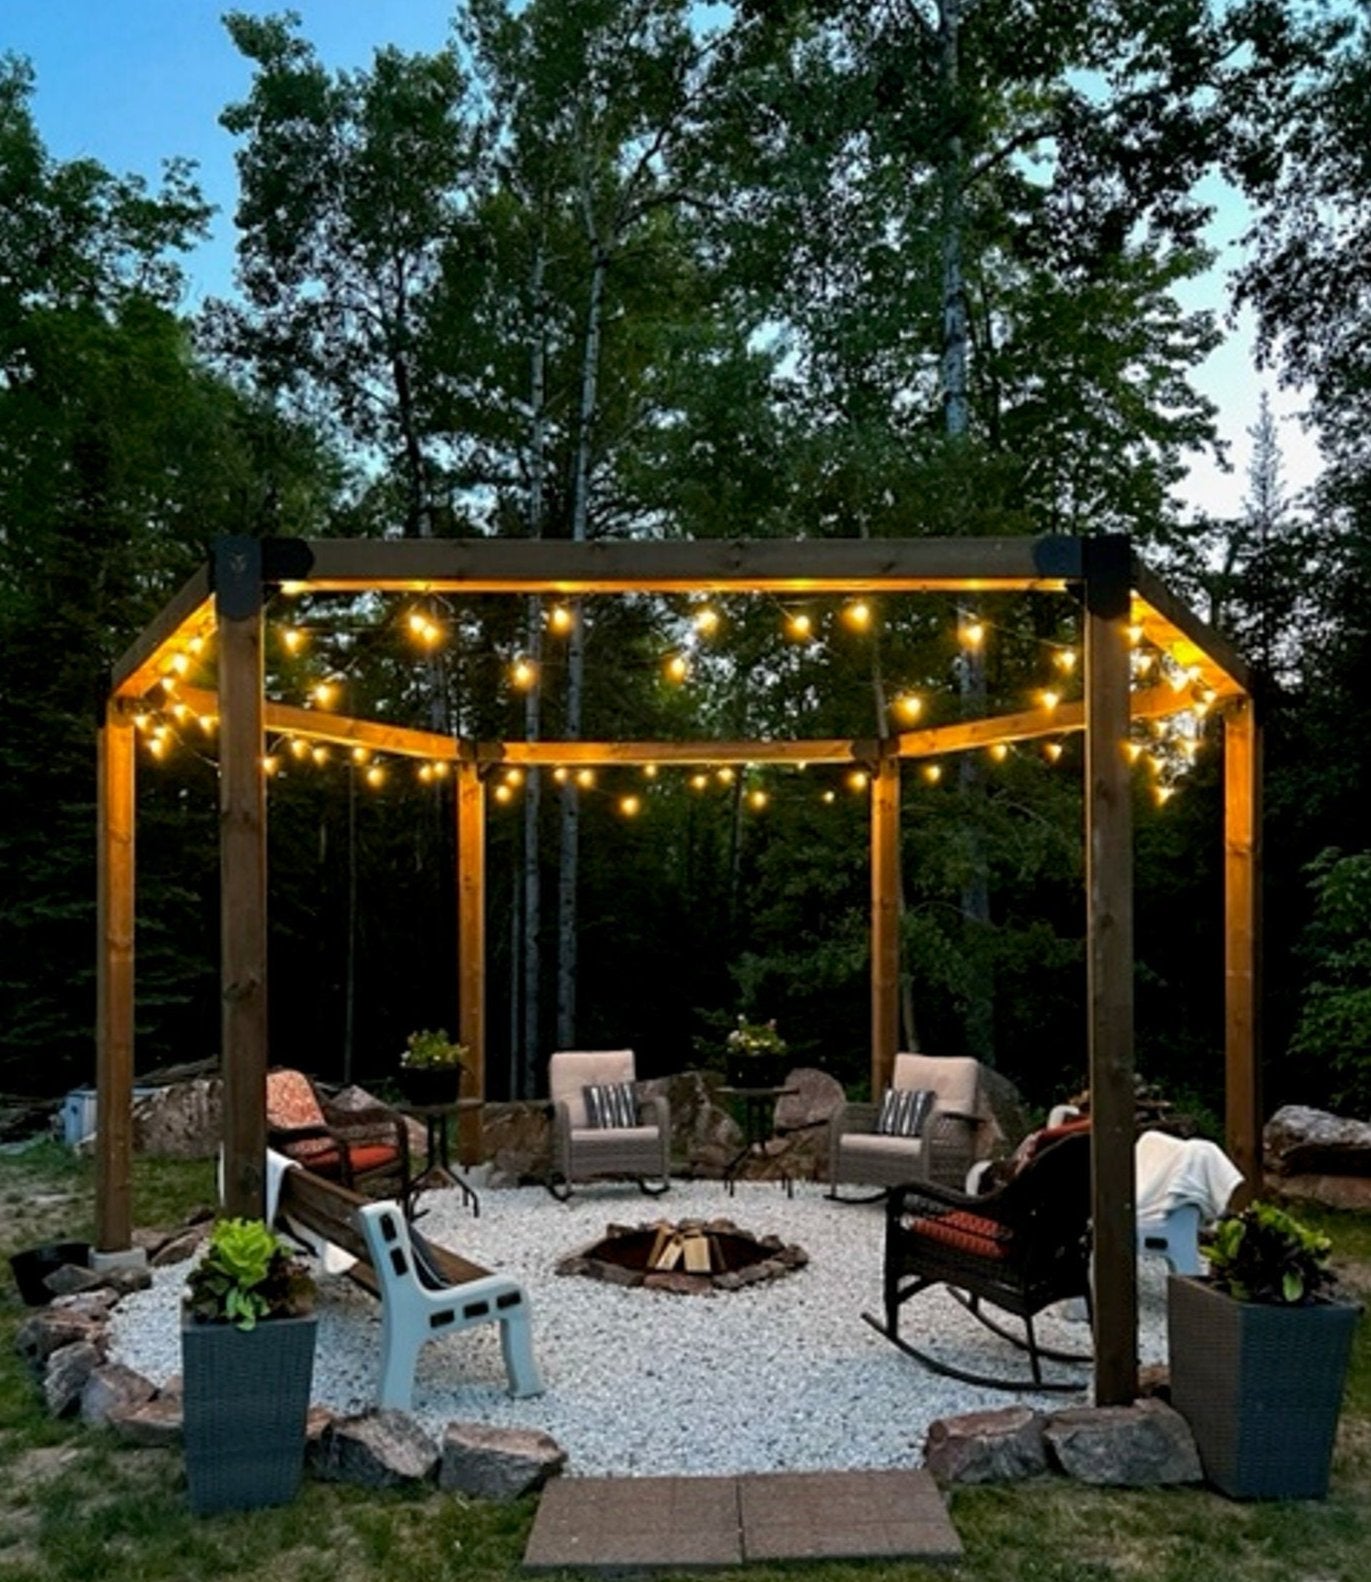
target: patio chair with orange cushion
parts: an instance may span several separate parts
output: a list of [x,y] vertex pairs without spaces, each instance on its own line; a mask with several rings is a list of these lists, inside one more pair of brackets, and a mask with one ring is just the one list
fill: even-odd
[[[1040,1147],[1011,1179],[994,1192],[977,1197],[921,1181],[892,1189],[887,1203],[884,1260],[884,1322],[867,1313],[862,1316],[901,1349],[933,1371],[974,1384],[1003,1389],[1074,1390],[1081,1382],[1044,1381],[1040,1359],[1080,1364],[1090,1359],[1038,1346],[1032,1321],[1046,1307],[1075,1297],[1090,1300],[1090,1136],[1078,1130]],[[995,1377],[969,1371],[916,1349],[898,1333],[902,1305],[935,1285],[942,1285],[979,1323],[1028,1354],[1032,1379]],[[1023,1339],[998,1324],[980,1309],[983,1302],[1021,1318],[1026,1335]]]
[[408,1203],[411,1187],[408,1130],[404,1117],[380,1104],[358,1109],[345,1109],[327,1104],[304,1073],[285,1068],[267,1073],[267,1121],[269,1146],[305,1169],[360,1192],[384,1181],[387,1195],[397,1195],[402,1203]]

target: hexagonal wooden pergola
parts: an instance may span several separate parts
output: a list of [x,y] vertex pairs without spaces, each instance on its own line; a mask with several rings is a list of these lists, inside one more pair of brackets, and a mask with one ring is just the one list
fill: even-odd
[[[1247,668],[1225,642],[1197,619],[1134,554],[1126,536],[1089,538],[696,541],[370,540],[217,540],[211,555],[116,665],[99,735],[98,1249],[115,1253],[131,1245],[135,743],[139,699],[185,664],[177,656],[217,632],[217,692],[178,688],[192,710],[220,719],[221,974],[225,1208],[233,1214],[261,1214],[264,1195],[267,947],[266,800],[261,764],[264,733],[289,733],[453,765],[457,778],[459,1027],[484,1092],[484,777],[491,765],[826,762],[871,765],[871,1090],[887,1083],[897,1048],[899,961],[897,890],[901,762],[1040,737],[1084,732],[1087,860],[1087,1021],[1092,1108],[1096,1400],[1131,1401],[1136,1383],[1131,792],[1126,744],[1132,718],[1161,718],[1194,706],[1187,689],[1131,686],[1130,627],[1138,627],[1223,710],[1225,755],[1226,1110],[1228,1147],[1252,1187],[1261,1171],[1258,1030],[1259,735]],[[271,590],[286,582],[303,591],[579,595],[649,593],[880,594],[1076,591],[1084,611],[1083,701],[866,740],[739,742],[475,742],[266,701],[263,686],[263,608]]]

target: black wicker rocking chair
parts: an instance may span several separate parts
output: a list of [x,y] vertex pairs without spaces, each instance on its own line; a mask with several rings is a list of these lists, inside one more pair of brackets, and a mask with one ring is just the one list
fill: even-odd
[[[906,1353],[934,1372],[982,1386],[1012,1390],[1076,1390],[1080,1382],[1044,1381],[1041,1360],[1088,1364],[1090,1357],[1051,1350],[1036,1344],[1033,1317],[1050,1304],[1077,1297],[1090,1301],[1090,1137],[1083,1133],[1052,1143],[995,1192],[979,1198],[923,1182],[892,1189],[887,1206],[884,1260],[884,1323],[869,1313],[862,1317]],[[1031,1378],[1007,1379],[972,1373],[917,1350],[899,1335],[900,1307],[924,1290],[940,1284],[989,1330],[1028,1353]],[[1023,1340],[982,1311],[982,1302],[1023,1319]]]

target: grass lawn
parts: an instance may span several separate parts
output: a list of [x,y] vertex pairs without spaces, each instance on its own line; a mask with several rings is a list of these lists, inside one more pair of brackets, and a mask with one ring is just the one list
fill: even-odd
[[[13,1351],[12,1337],[24,1313],[6,1272],[0,1284],[0,1582],[118,1582],[163,1578],[211,1582],[424,1582],[516,1576],[535,1502],[498,1507],[438,1494],[373,1493],[310,1481],[288,1509],[196,1520],[185,1509],[178,1453],[121,1448],[110,1436],[46,1418],[37,1388]],[[1012,1487],[972,1489],[954,1493],[951,1512],[966,1547],[966,1561],[955,1569],[879,1565],[748,1567],[749,1579],[799,1574],[820,1582],[874,1582],[941,1577],[976,1582],[1090,1582],[1119,1577],[1178,1582],[1363,1582],[1371,1573],[1371,1324],[1360,1327],[1329,1500],[1320,1503],[1239,1505],[1201,1491],[1101,1492],[1055,1478]],[[93,1166],[46,1143],[20,1154],[0,1155],[0,1255],[57,1236],[91,1234]],[[136,1173],[135,1218],[140,1225],[170,1224],[213,1197],[209,1165],[140,1160]],[[1306,1213],[1332,1236],[1348,1287],[1364,1300],[1371,1292],[1371,1216]]]

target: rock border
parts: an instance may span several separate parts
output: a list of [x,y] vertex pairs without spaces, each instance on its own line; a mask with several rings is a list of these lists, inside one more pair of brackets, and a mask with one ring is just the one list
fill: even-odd
[[[738,1226],[731,1218],[719,1217],[711,1219],[655,1220],[634,1226],[609,1223],[604,1235],[574,1250],[558,1261],[553,1272],[565,1276],[580,1276],[631,1289],[642,1288],[686,1295],[710,1295],[729,1292],[785,1277],[808,1264],[808,1253],[796,1244],[787,1244],[774,1234],[759,1236]],[[601,1250],[619,1239],[653,1233],[664,1228],[677,1232],[700,1232],[746,1239],[764,1254],[744,1269],[714,1273],[689,1273],[680,1270],[660,1271],[632,1269],[599,1256]]]

